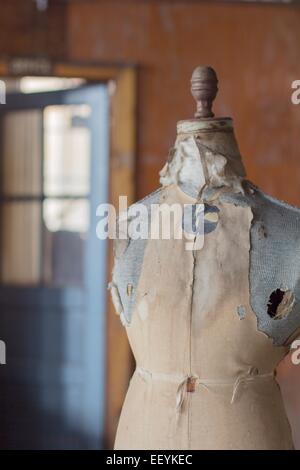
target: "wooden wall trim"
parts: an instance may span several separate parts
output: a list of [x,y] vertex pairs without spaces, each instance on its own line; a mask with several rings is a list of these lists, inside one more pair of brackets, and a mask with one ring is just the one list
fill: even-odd
[[[136,73],[134,69],[130,68],[121,70],[116,79],[116,86],[111,105],[111,131],[110,188],[110,201],[118,209],[118,195],[126,195],[128,199],[128,205],[134,203],[135,193],[135,163],[136,141]],[[120,319],[116,314],[109,295],[108,305],[107,328],[107,402],[106,425],[106,448],[112,448],[121,409],[128,386],[132,370],[132,357],[125,329],[121,324]],[[113,263],[112,243],[110,243],[108,268],[110,280]]]
[[0,60],[0,75],[2,76],[6,76],[8,71],[7,62],[3,61]]
[[95,66],[89,65],[85,66],[78,64],[55,63],[53,69],[53,75],[57,76],[70,77],[76,77],[84,78],[88,80],[104,81],[113,80],[117,79],[122,69],[117,67],[103,66]]

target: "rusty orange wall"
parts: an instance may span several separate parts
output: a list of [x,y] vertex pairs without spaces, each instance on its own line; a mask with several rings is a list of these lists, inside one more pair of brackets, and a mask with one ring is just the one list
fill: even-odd
[[220,90],[215,109],[218,115],[233,115],[237,136],[250,178],[268,192],[291,203],[300,204],[300,108],[291,104],[291,81],[300,78],[300,8],[295,6],[244,4],[181,1],[105,0],[100,1],[78,0],[69,5],[68,34],[68,55],[71,60],[133,62],[139,65],[138,114],[138,198],[151,191],[158,185],[157,173],[162,166],[170,147],[174,143],[176,120],[192,117],[193,105],[189,92],[189,81],[192,69],[199,64],[209,64],[216,68],[220,81]]
[[67,4],[57,0],[50,0],[48,9],[46,13],[37,10],[36,3],[32,0],[0,0],[0,53],[1,57],[27,56],[44,56],[58,59],[66,56],[66,42]]
[[[192,69],[199,64],[209,64],[216,68],[220,81],[220,90],[215,109],[217,114],[234,116],[236,133],[248,171],[248,176],[267,192],[300,206],[300,106],[291,105],[291,81],[300,78],[300,7],[288,5],[226,4],[198,0],[74,0],[70,2],[50,0],[47,14],[37,13],[33,0],[11,0],[1,2],[0,21],[0,56],[43,56],[66,61],[137,63],[139,70],[138,103],[137,192],[138,199],[158,186],[158,174],[174,141],[177,120],[192,117],[194,105],[188,89]],[[114,438],[118,409],[109,410],[108,440],[111,447]],[[109,327],[117,339],[114,320],[110,319]]]

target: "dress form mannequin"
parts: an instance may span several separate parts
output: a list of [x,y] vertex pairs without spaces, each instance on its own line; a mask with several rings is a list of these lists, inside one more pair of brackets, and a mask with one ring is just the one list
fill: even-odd
[[[148,207],[152,204],[204,204],[204,245],[202,249],[186,250],[185,240],[172,239],[168,240],[158,239],[116,241],[112,291],[115,306],[126,328],[137,366],[131,381],[120,419],[115,445],[117,449],[293,449],[291,432],[274,372],[277,365],[287,352],[287,346],[300,328],[300,309],[298,304],[299,272],[290,273],[290,259],[295,256],[294,245],[298,243],[297,233],[300,226],[300,211],[266,196],[245,179],[245,172],[233,131],[232,119],[228,118],[214,118],[210,107],[217,91],[216,73],[210,67],[198,67],[192,75],[192,92],[197,101],[197,111],[194,119],[179,122],[177,139],[168,161],[161,173],[161,188],[141,201]],[[276,252],[286,240],[285,227],[278,227],[278,218],[289,227],[290,247],[279,267]]]

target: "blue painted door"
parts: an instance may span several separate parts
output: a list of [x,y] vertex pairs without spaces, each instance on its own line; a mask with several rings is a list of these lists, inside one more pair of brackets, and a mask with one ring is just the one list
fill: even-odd
[[20,449],[93,449],[102,447],[105,403],[105,387],[106,243],[96,238],[96,209],[99,203],[107,201],[108,185],[108,99],[106,86],[97,84],[73,89],[43,93],[7,95],[7,105],[0,107],[1,132],[0,271],[1,280],[0,297],[0,339],[6,343],[6,365],[0,365],[0,447]]

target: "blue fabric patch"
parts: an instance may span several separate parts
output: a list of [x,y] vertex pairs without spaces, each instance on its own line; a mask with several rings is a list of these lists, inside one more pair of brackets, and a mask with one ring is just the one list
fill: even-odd
[[[198,234],[208,234],[214,231],[218,224],[219,217],[218,215],[220,211],[218,207],[210,205],[206,203],[204,204],[199,203],[197,204],[193,204],[185,205],[183,218],[182,225],[183,230],[187,233]],[[213,213],[216,216],[212,216]]]

